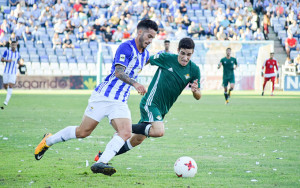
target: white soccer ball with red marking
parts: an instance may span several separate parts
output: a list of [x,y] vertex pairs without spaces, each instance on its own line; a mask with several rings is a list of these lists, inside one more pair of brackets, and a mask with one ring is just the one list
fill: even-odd
[[190,157],[185,156],[183,157],[178,158],[174,165],[174,170],[177,176],[180,177],[194,177],[197,172],[197,165],[195,161]]

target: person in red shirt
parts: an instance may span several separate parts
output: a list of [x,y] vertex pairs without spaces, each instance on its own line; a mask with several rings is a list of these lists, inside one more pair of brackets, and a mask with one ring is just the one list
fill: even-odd
[[81,5],[79,0],[76,0],[76,2],[73,6],[73,8],[77,11],[75,12],[79,12],[82,7],[82,5]]
[[276,74],[274,69],[276,66],[277,78],[279,78],[278,65],[277,60],[274,59],[274,54],[272,51],[270,54],[270,58],[265,61],[262,67],[262,77],[264,77],[264,81],[263,86],[262,96],[264,95],[264,91],[266,83],[270,80],[271,80],[272,84],[272,91],[271,96],[273,96],[274,88],[275,78]]
[[297,41],[294,37],[293,39],[293,35],[289,33],[288,36],[288,37],[285,42],[285,48],[288,56],[290,55],[290,51],[295,50],[297,50],[296,45],[297,45]]

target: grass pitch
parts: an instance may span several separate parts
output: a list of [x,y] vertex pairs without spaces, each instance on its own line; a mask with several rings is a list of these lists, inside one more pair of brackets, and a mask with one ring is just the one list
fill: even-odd
[[[100,174],[93,174],[90,169],[95,155],[99,150],[103,150],[114,132],[107,119],[103,120],[89,138],[69,141],[52,146],[40,161],[35,161],[33,153],[36,146],[46,132],[55,133],[68,125],[78,125],[81,121],[90,93],[70,94],[66,92],[53,92],[43,91],[39,93],[33,92],[24,92],[15,90],[8,107],[0,112],[0,187],[148,187],[292,187],[300,187],[300,93],[278,93],[273,97],[267,96],[262,97],[258,93],[248,92],[233,92],[229,105],[224,105],[224,98],[222,91],[205,93],[200,101],[195,101],[191,95],[181,95],[165,119],[166,134],[161,138],[149,138],[140,146],[123,155],[117,156],[111,161],[113,166],[118,170],[111,178]],[[173,164],[180,156],[190,156],[196,160],[198,167],[198,172],[194,178],[177,178],[173,170]],[[129,106],[131,110],[133,122],[137,122],[139,118],[139,102],[141,97],[133,94],[129,99]],[[0,96],[0,103],[4,100],[5,92],[1,91]]]

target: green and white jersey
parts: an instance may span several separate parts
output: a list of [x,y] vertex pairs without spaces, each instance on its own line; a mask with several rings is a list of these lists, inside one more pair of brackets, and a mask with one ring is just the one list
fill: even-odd
[[221,59],[220,62],[222,63],[223,69],[223,78],[228,78],[234,76],[234,65],[238,65],[237,64],[236,58],[232,57],[229,58],[231,59],[227,59],[227,57],[225,57]]
[[183,90],[188,84],[193,82],[194,80],[198,79],[198,86],[200,89],[200,69],[196,64],[191,61],[185,66],[182,66],[178,61],[178,55],[165,53],[157,54],[150,57],[150,64],[158,66],[158,68],[151,82],[147,92],[141,101],[141,106],[156,106],[160,111],[163,116],[167,113],[176,100]]

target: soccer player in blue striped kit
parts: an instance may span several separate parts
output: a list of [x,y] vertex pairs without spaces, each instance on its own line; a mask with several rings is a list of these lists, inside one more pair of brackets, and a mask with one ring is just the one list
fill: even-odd
[[66,141],[70,139],[83,138],[89,136],[103,118],[108,117],[111,124],[117,132],[109,142],[106,147],[102,155],[96,163],[91,166],[91,170],[95,173],[102,173],[106,175],[113,175],[116,171],[114,167],[108,165],[108,163],[116,154],[124,144],[126,140],[131,137],[132,127],[130,111],[127,104],[127,100],[129,96],[131,85],[142,95],[146,94],[146,90],[144,86],[135,81],[139,73],[150,57],[148,50],[146,48],[152,41],[155,37],[158,30],[158,27],[156,23],[150,20],[141,20],[137,26],[137,36],[135,39],[129,40],[121,44],[118,48],[115,55],[111,70],[111,74],[107,76],[105,80],[96,87],[91,96],[82,121],[80,126],[70,126],[65,128],[53,135],[47,133],[35,150],[35,159],[40,160],[49,147],[56,143]]
[[[16,42],[12,42],[11,45],[11,49],[9,49],[5,50],[2,56],[1,61],[6,63],[4,70],[3,77],[3,85],[7,92],[6,98],[4,102],[4,105],[7,106],[12,94],[13,86],[15,85],[16,81],[16,75],[18,66],[20,63],[20,55],[18,51],[16,50],[17,46],[17,44]],[[0,107],[3,109],[4,109],[4,107]]]

